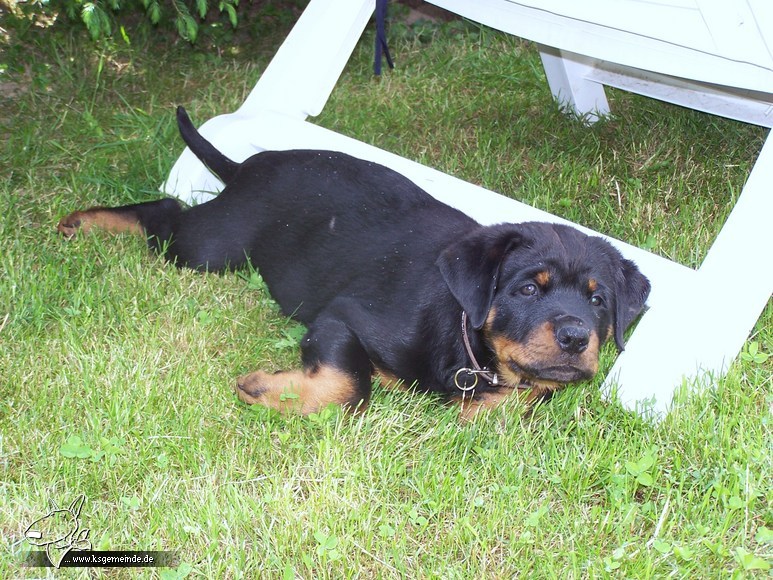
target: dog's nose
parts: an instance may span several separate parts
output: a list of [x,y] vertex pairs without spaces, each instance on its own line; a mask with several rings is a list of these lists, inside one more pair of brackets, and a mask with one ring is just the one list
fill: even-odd
[[581,320],[574,317],[564,317],[560,321],[555,323],[555,333],[556,339],[561,349],[565,352],[572,354],[578,354],[583,352],[588,347],[590,339],[590,331]]

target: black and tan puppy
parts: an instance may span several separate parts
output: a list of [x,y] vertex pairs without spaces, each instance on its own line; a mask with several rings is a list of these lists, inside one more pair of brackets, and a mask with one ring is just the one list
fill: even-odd
[[515,391],[527,392],[528,401],[545,395],[568,383],[592,378],[598,368],[599,347],[612,336],[621,349],[624,330],[642,310],[650,288],[647,278],[607,242],[562,225],[528,223],[482,226],[461,212],[438,201],[403,176],[383,166],[329,150],[262,151],[240,164],[227,159],[200,135],[180,107],[177,120],[185,143],[227,185],[220,195],[206,203],[185,210],[172,198],[119,208],[96,208],[75,212],[61,220],[58,231],[69,236],[92,227],[141,233],[175,265],[214,271],[240,267],[248,261],[257,268],[282,310],[309,327],[301,343],[303,369],[270,374],[258,370],[237,380],[236,391],[242,401],[305,414],[332,403],[355,408],[368,403],[374,378],[445,394],[450,399],[465,402],[463,417],[496,405]]

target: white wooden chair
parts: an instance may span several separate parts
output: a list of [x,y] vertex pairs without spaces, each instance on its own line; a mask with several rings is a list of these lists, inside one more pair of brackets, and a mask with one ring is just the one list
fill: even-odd
[[[474,0],[430,0],[434,4],[483,24],[538,42],[550,88],[560,104],[591,120],[608,112],[604,84],[711,113],[773,128],[773,3],[768,0],[665,0],[656,3],[633,0]],[[736,357],[773,291],[773,263],[770,224],[773,219],[773,139],[768,138],[735,206],[699,269],[693,270],[617,240],[610,240],[628,257],[636,261],[653,283],[648,309],[607,378],[606,386],[617,385],[617,395],[627,407],[662,414],[670,405],[674,390],[686,378],[707,372],[718,377]],[[394,168],[443,201],[462,210],[483,223],[532,220],[563,221],[554,216],[379,149],[306,122],[321,111],[374,10],[375,0],[312,0],[242,106],[236,112],[212,118],[201,127],[202,133],[234,160],[241,160],[263,149],[319,148],[338,150]],[[187,149],[175,164],[163,189],[187,202],[206,200],[222,186]]]

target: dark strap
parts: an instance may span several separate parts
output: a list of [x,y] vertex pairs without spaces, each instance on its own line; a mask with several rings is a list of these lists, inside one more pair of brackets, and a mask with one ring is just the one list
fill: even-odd
[[472,391],[478,383],[478,377],[482,378],[492,386],[499,386],[499,378],[497,374],[492,372],[487,368],[480,366],[474,354],[469,338],[467,328],[467,315],[463,310],[461,320],[461,329],[464,346],[469,359],[473,368],[464,367],[459,369],[456,373],[454,379],[456,387],[463,392]]
[[388,0],[376,0],[376,7],[375,11],[376,25],[375,53],[374,66],[374,75],[381,76],[382,56],[385,56],[389,67],[393,70],[394,66],[388,47],[386,36],[386,26],[387,8]]

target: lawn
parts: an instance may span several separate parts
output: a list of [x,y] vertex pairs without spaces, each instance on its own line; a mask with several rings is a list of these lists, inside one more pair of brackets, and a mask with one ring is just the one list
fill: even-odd
[[[526,419],[516,404],[461,425],[455,411],[433,398],[376,389],[368,412],[354,417],[331,408],[315,416],[286,418],[238,403],[231,389],[236,376],[256,368],[279,369],[297,365],[300,326],[281,316],[255,271],[220,276],[177,270],[147,252],[142,239],[96,234],[64,242],[54,231],[59,217],[83,206],[124,204],[157,198],[159,185],[183,147],[174,127],[173,107],[183,103],[197,122],[238,107],[288,30],[280,17],[272,30],[217,51],[204,41],[196,48],[138,32],[126,43],[93,44],[82,31],[10,30],[0,46],[0,485],[0,577],[64,576],[247,578],[420,577],[424,578],[767,577],[773,557],[771,453],[773,306],[769,303],[740,357],[725,378],[702,377],[677,392],[673,411],[659,423],[650,423],[605,397],[598,388],[616,353],[608,344],[598,379],[566,390]],[[614,115],[590,128],[557,112],[532,45],[462,22],[409,26],[396,22],[390,38],[398,68],[372,80],[372,28],[367,32],[318,123],[514,197],[686,264],[697,267],[740,191],[767,132],[617,91],[608,92]],[[23,538],[26,527],[47,512],[49,500],[67,506],[82,493],[86,498],[79,518],[95,550],[174,550],[173,568],[44,570],[19,566],[30,546]],[[751,248],[763,267],[771,267],[770,248]],[[729,301],[742,280],[727,280]]]

